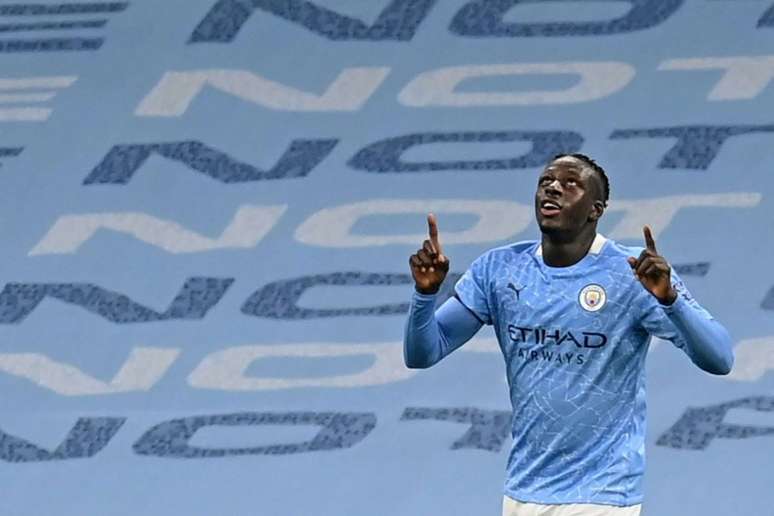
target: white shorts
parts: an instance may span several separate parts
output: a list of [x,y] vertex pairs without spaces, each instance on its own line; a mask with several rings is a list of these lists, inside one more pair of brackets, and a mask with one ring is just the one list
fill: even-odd
[[529,503],[525,503],[514,500],[504,495],[502,516],[640,516],[641,512],[641,505],[637,505],[621,507],[607,505],[585,504],[570,504],[548,505]]

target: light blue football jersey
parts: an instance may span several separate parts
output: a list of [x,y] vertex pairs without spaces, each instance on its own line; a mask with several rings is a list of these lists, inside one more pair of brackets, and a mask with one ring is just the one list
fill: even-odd
[[[494,326],[505,361],[513,411],[512,430],[513,444],[508,460],[505,493],[516,500],[546,504],[561,503],[588,503],[624,506],[641,503],[645,453],[646,398],[645,393],[645,361],[651,334],[669,340],[681,348],[685,343],[667,314],[670,308],[662,306],[635,278],[626,257],[639,255],[642,249],[626,247],[598,235],[589,253],[572,267],[551,268],[543,262],[539,242],[525,242],[490,250],[475,261],[454,287],[458,298],[481,321]],[[708,320],[712,317],[696,303],[673,271],[672,280],[679,294],[677,302],[702,312]]]

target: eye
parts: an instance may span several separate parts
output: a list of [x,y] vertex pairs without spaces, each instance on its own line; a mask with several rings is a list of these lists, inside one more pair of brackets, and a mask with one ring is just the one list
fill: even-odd
[[569,186],[577,186],[578,184],[577,180],[573,179],[568,179],[566,183]]
[[539,183],[540,185],[544,185],[549,183],[553,181],[553,180],[554,179],[549,176],[545,176],[540,178]]

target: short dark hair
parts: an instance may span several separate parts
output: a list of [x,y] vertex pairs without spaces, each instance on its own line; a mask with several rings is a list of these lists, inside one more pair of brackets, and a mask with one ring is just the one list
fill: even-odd
[[594,160],[588,156],[580,153],[566,153],[557,155],[551,160],[553,161],[565,157],[571,157],[581,161],[597,173],[602,182],[603,188],[603,200],[606,207],[609,199],[610,191],[609,180],[603,168]]

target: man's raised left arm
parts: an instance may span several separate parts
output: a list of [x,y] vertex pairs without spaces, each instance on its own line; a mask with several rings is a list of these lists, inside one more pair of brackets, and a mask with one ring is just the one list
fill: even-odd
[[692,361],[703,370],[713,374],[724,375],[730,373],[734,360],[731,337],[726,328],[695,301],[680,280],[673,282],[673,274],[667,261],[658,254],[650,228],[646,226],[644,232],[646,246],[638,258],[630,257],[628,260],[633,272],[644,288],[657,300],[660,309],[671,324],[668,329],[658,322],[661,317],[646,318],[645,326],[648,331],[657,336],[671,340],[679,347],[683,348]]

